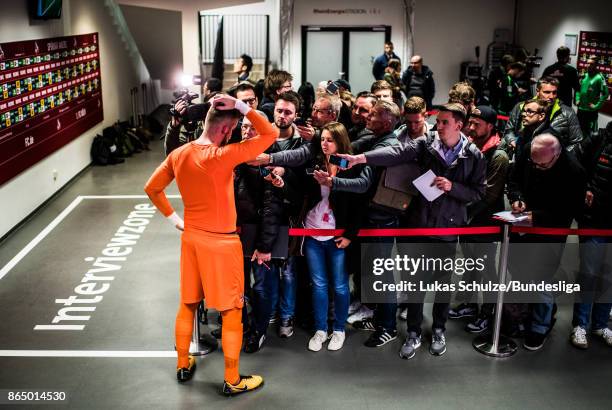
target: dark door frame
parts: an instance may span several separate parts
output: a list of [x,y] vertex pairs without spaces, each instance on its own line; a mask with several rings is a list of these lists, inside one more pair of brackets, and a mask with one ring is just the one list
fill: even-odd
[[384,25],[372,26],[305,26],[301,26],[302,44],[302,58],[301,71],[302,83],[306,82],[307,52],[307,32],[342,32],[343,36],[342,65],[342,70],[345,74],[345,80],[350,81],[348,72],[349,66],[350,45],[349,36],[350,32],[385,32],[385,42],[390,41],[391,37],[391,26]]

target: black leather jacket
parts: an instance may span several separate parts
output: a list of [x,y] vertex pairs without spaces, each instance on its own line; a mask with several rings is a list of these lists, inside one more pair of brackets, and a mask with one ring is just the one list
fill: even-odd
[[[573,151],[583,139],[583,135],[576,115],[572,109],[556,100],[554,105],[550,109],[544,128],[550,128],[554,130],[562,145],[567,151]],[[525,102],[520,102],[515,106],[511,112],[504,131],[504,142],[501,147],[511,155],[511,150],[508,148],[511,143],[516,141],[522,128],[521,115]]]
[[[283,177],[285,184],[283,188],[274,187],[270,182],[264,180],[258,167],[253,167],[243,163],[236,167],[234,180],[235,198],[238,225],[245,224],[258,224],[258,231],[256,237],[255,248],[261,252],[268,253],[272,250],[281,226],[289,224],[291,211],[298,207],[301,199],[301,194],[298,190],[299,184],[297,175],[290,169],[286,168]],[[270,147],[268,151],[274,151],[279,149],[276,143]]]

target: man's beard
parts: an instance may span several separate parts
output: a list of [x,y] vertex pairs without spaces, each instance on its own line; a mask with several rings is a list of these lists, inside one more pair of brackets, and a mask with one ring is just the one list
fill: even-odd
[[489,137],[488,135],[478,136],[480,135],[473,133],[475,134],[468,134],[468,135],[472,140],[474,143],[481,142],[485,142]]
[[540,123],[535,122],[537,123],[524,123],[522,124],[524,129],[534,130]]
[[278,123],[275,123],[276,127],[282,130],[285,130],[291,127],[294,124],[291,122],[283,125],[282,125]]

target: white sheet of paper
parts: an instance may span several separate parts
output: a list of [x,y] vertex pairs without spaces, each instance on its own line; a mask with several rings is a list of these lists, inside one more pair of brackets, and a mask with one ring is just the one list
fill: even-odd
[[525,214],[515,214],[510,211],[501,211],[503,212],[498,212],[493,215],[495,217],[502,220],[510,223],[514,223],[524,221],[528,219],[528,216]]
[[428,201],[432,202],[444,193],[444,191],[436,187],[431,185],[436,177],[435,173],[431,169],[413,181],[414,185],[419,191]]

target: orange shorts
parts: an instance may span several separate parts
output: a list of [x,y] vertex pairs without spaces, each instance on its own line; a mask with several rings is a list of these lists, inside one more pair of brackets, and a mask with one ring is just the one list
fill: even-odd
[[180,281],[181,303],[197,303],[205,297],[206,301],[206,307],[220,311],[243,307],[244,291],[244,272],[242,245],[238,234],[220,234],[191,230],[182,232],[181,241],[181,259],[180,263],[181,277]]

